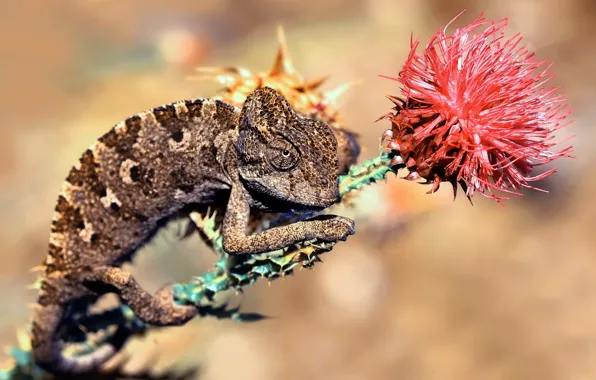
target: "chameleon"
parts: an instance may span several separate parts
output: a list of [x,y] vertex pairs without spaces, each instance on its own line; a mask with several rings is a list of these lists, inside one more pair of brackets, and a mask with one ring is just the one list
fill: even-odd
[[63,353],[60,332],[80,301],[92,303],[105,293],[116,293],[144,323],[156,326],[182,325],[198,314],[195,305],[179,305],[173,302],[172,285],[165,285],[153,294],[143,289],[133,276],[121,267],[169,221],[187,214],[189,209],[214,208],[223,210],[222,233],[224,250],[231,255],[246,255],[272,251],[314,239],[325,241],[344,241],[356,231],[353,220],[337,215],[320,215],[251,234],[247,230],[251,214],[266,213],[306,214],[321,211],[338,201],[338,178],[357,158],[360,151],[354,135],[333,127],[318,119],[298,113],[281,94],[268,86],[254,89],[240,108],[208,97],[179,101],[139,113],[117,124],[84,152],[63,183],[56,204],[39,293],[31,325],[32,360],[43,369],[54,374],[77,374],[95,370],[116,354],[123,342],[105,343],[89,354],[70,358]]

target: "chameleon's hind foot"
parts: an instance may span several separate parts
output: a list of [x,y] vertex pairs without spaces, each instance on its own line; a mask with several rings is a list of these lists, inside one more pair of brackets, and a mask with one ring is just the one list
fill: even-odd
[[120,297],[123,302],[129,306],[140,320],[150,325],[157,326],[163,326],[182,325],[198,314],[198,310],[195,306],[189,305],[179,305],[175,303],[172,285],[166,285],[160,289],[153,295],[143,289],[133,276],[120,268],[109,267],[94,271],[93,281],[101,283],[113,287]]
[[155,298],[170,320],[169,325],[183,324],[197,315],[198,311],[197,307],[193,305],[179,305],[174,300],[174,293],[173,288],[174,284],[167,284],[156,291]]

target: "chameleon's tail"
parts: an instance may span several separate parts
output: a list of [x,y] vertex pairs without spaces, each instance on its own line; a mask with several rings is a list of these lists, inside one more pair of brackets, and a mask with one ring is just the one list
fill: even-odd
[[124,344],[130,335],[128,330],[120,328],[105,342],[91,352],[78,356],[69,357],[64,354],[59,334],[65,317],[65,307],[55,303],[50,303],[37,308],[33,321],[31,334],[32,340],[32,355],[35,363],[43,369],[54,374],[79,374],[95,370],[114,356]]

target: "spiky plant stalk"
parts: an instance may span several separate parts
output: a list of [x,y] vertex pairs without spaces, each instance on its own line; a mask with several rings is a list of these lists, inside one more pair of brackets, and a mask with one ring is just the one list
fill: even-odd
[[[215,213],[208,213],[205,217],[199,213],[191,213],[191,220],[208,239],[213,249],[220,257],[212,269],[186,283],[179,283],[174,286],[174,302],[181,304],[193,304],[199,307],[199,316],[212,316],[220,319],[227,318],[237,321],[252,321],[260,319],[259,315],[241,313],[238,308],[229,309],[226,305],[219,305],[215,296],[231,291],[239,291],[261,278],[271,281],[292,274],[296,267],[310,269],[320,260],[319,256],[332,250],[336,243],[313,240],[275,251],[256,255],[239,256],[230,256],[223,250],[220,226],[216,223]],[[118,328],[121,334],[123,328],[129,336],[144,334],[149,327],[136,317],[129,307],[122,305],[94,315],[79,314],[74,316],[72,325],[65,332],[65,341],[76,342],[69,347],[68,353],[73,356],[83,355],[91,352],[113,336]],[[347,174],[339,178],[340,203],[346,202],[356,193],[368,186],[385,178],[390,173],[395,173],[404,166],[396,161],[394,152],[384,152],[377,157],[366,161],[361,166],[353,166]],[[45,374],[31,362],[28,334],[22,332],[19,347],[9,348],[9,353],[13,360],[4,370],[0,370],[0,380],[17,379],[43,379]],[[99,337],[90,338],[90,333],[98,333]]]

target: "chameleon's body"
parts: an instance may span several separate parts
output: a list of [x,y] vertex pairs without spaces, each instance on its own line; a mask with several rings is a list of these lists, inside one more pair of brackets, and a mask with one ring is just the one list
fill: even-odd
[[35,361],[44,368],[55,373],[84,372],[95,368],[109,359],[118,348],[108,344],[85,356],[67,359],[62,353],[58,330],[68,318],[70,306],[79,299],[93,300],[105,292],[116,292],[141,320],[153,325],[181,325],[197,314],[195,306],[178,306],[172,300],[171,288],[165,287],[153,295],[142,289],[134,278],[120,268],[163,224],[189,206],[219,208],[225,211],[222,230],[224,249],[230,254],[249,254],[276,250],[295,243],[316,238],[327,241],[343,240],[354,232],[352,220],[335,216],[298,222],[247,236],[246,229],[251,209],[268,212],[303,212],[324,209],[337,201],[339,168],[345,169],[358,156],[357,145],[345,134],[341,135],[340,164],[338,153],[338,143],[333,130],[324,123],[303,117],[294,112],[285,99],[271,88],[259,88],[248,97],[242,109],[209,99],[184,101],[156,108],[134,116],[117,125],[83,154],[78,165],[72,168],[58,198],[37,308],[32,325],[32,346]]

